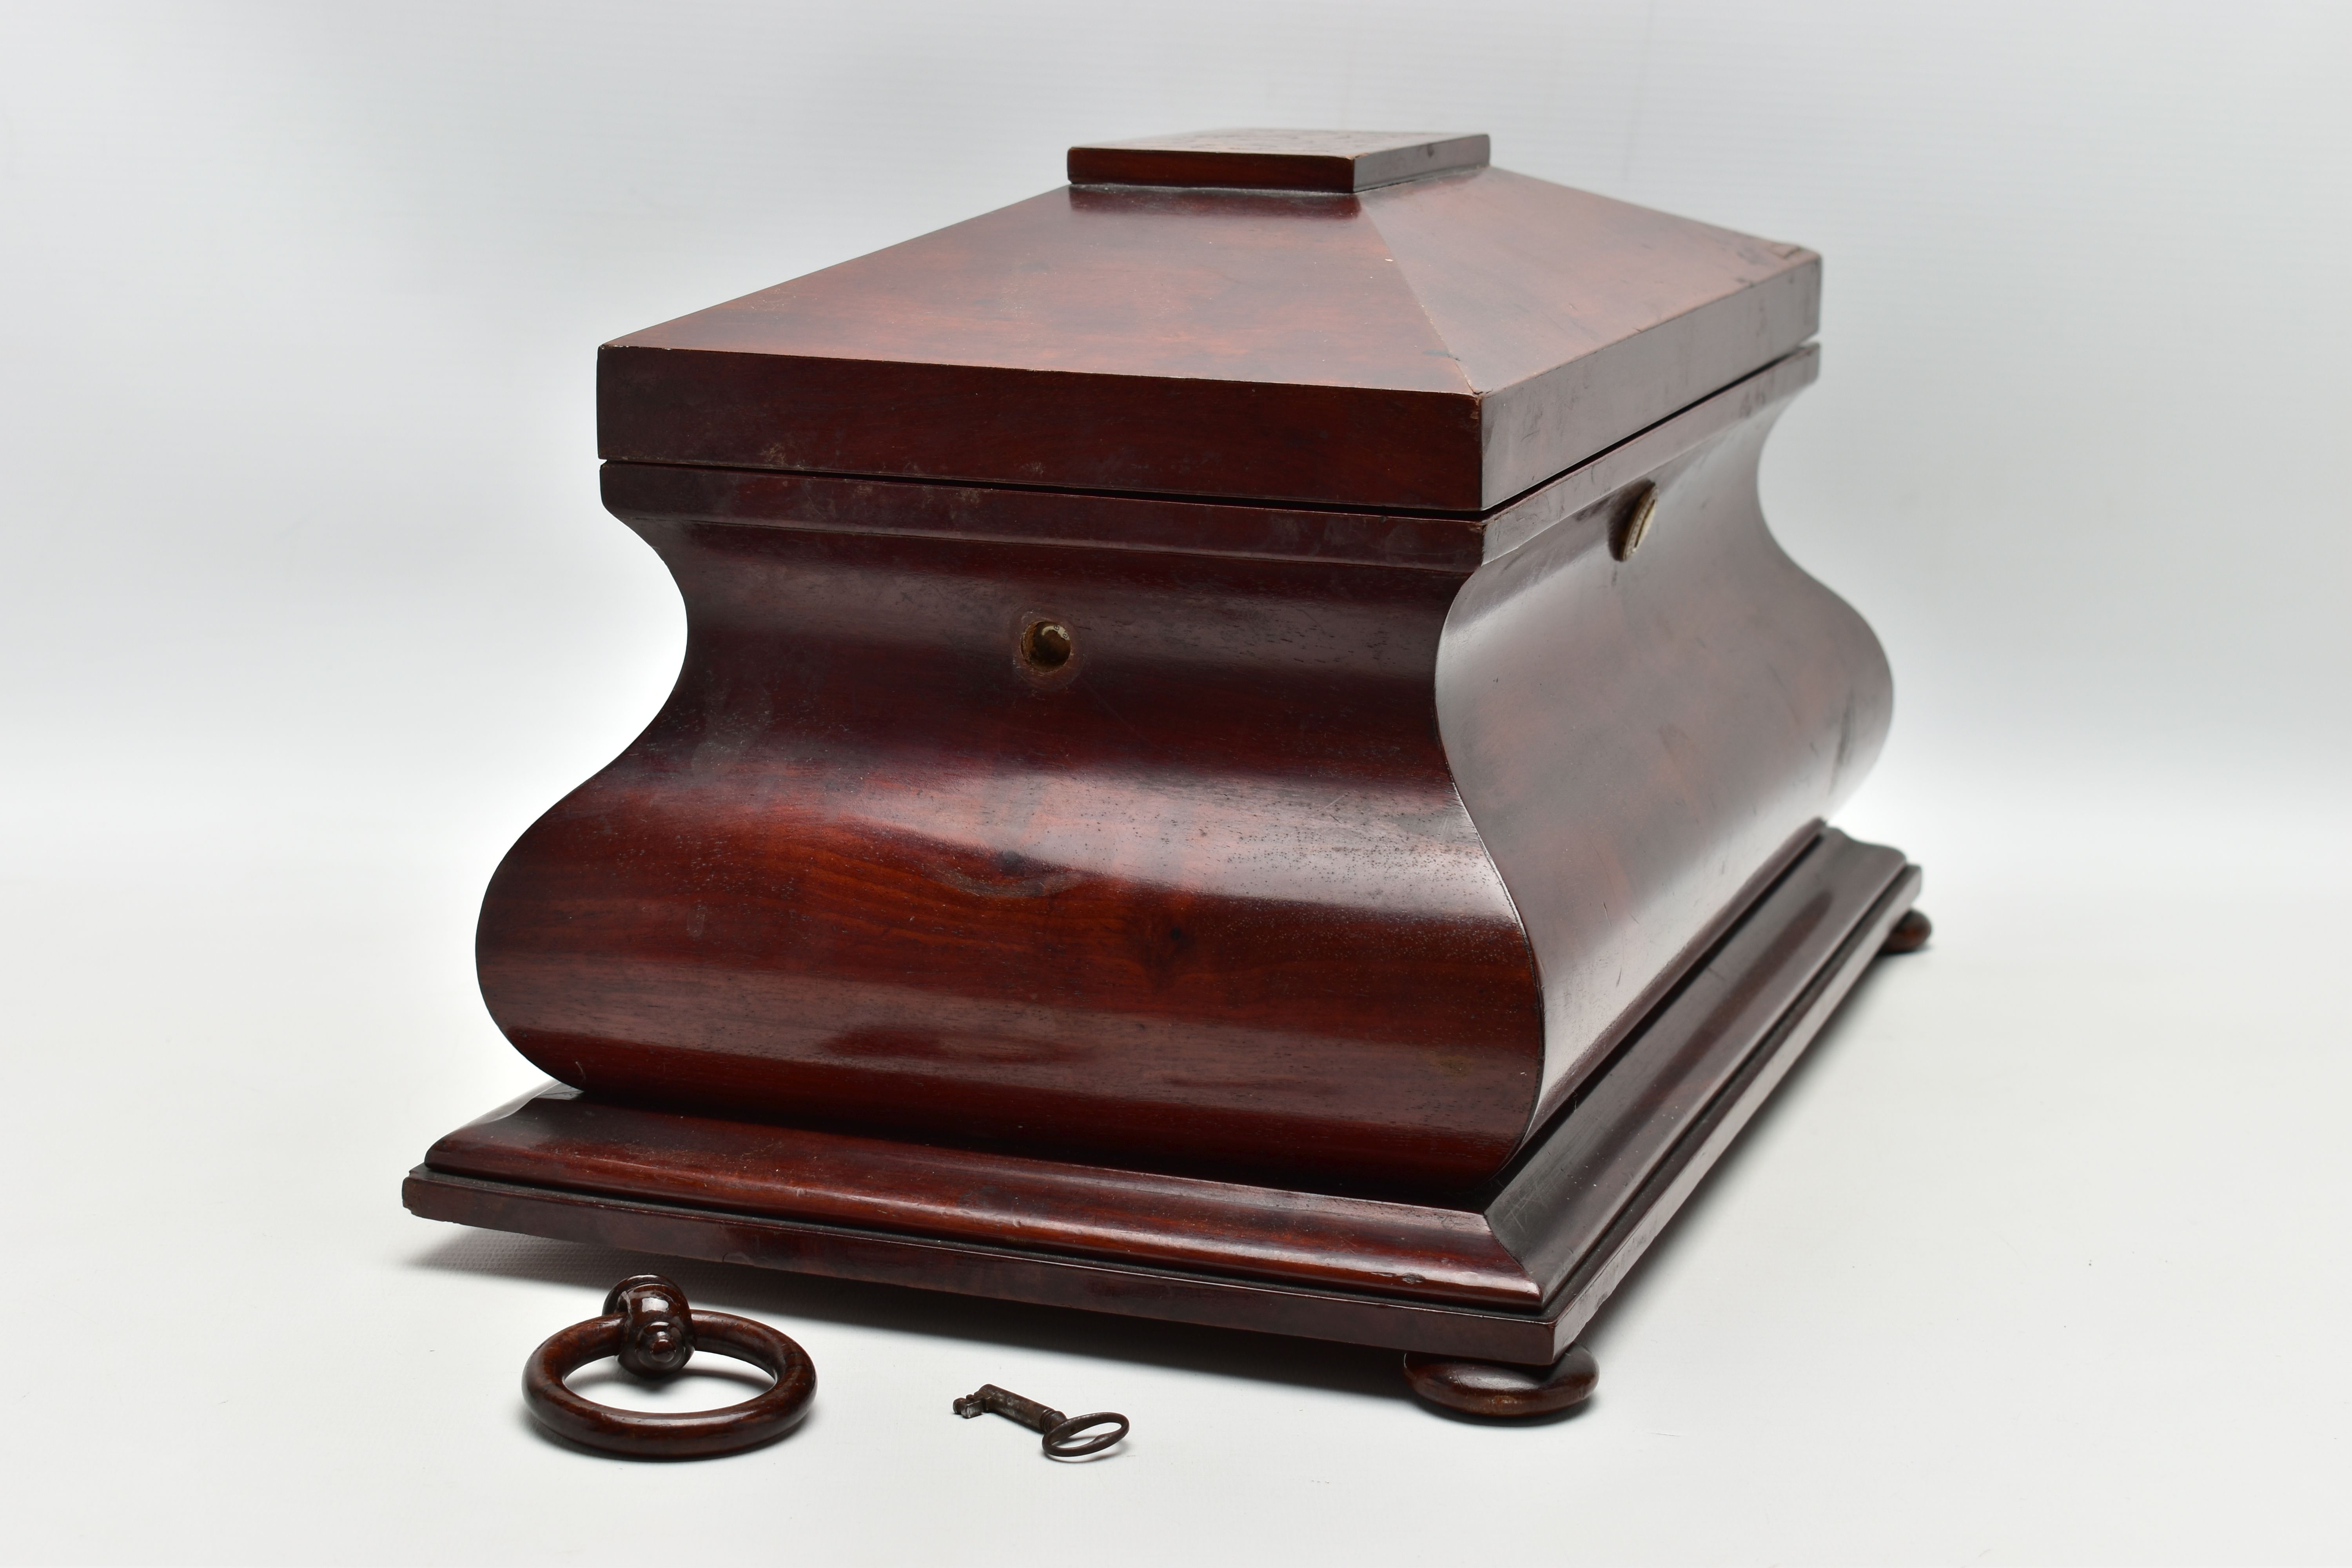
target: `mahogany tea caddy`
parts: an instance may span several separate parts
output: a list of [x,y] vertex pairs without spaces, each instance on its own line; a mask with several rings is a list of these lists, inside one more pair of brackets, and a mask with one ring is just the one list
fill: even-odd
[[1396,1348],[1425,1397],[1494,1415],[1557,1408],[1592,1386],[1577,1335],[1882,949],[1918,944],[1917,868],[1825,826],[1885,738],[1892,682],[1870,628],[1780,552],[1757,504],[1757,461],[1773,420],[1816,374],[1818,256],[1489,167],[1486,137],[1241,131],[1072,149],[1066,187],[604,346],[598,384],[604,501],[663,557],[687,602],[688,643],[676,689],[639,739],[526,832],[491,879],[478,931],[483,994],[509,1039],[557,1082],[439,1140],[404,1190],[420,1215],[654,1252]]

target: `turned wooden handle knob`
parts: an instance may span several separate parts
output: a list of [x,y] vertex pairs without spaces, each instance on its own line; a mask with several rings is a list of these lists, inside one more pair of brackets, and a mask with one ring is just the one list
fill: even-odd
[[618,1359],[625,1370],[640,1376],[660,1379],[682,1370],[696,1349],[691,1310],[679,1288],[664,1277],[646,1273],[624,1279],[608,1293],[604,1309],[604,1315],[623,1318]]

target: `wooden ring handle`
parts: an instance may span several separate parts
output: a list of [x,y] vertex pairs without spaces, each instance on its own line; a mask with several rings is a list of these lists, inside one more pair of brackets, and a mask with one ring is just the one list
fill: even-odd
[[714,1410],[672,1413],[628,1411],[591,1401],[565,1386],[565,1376],[592,1361],[618,1354],[630,1361],[632,1311],[614,1312],[572,1325],[550,1337],[527,1359],[522,1380],[525,1401],[533,1419],[560,1436],[593,1448],[634,1458],[703,1458],[739,1452],[779,1438],[803,1420],[813,1400],[816,1383],[813,1362],[793,1340],[755,1321],[723,1313],[692,1310],[672,1285],[660,1304],[669,1315],[689,1328],[692,1349],[722,1352],[759,1366],[775,1379],[772,1386],[747,1402]]

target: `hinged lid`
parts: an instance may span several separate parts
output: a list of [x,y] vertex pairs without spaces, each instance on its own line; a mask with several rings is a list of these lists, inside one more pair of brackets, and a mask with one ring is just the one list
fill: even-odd
[[1486,166],[1485,136],[1227,131],[1071,149],[1072,185],[605,345],[599,364],[600,438],[606,458],[1472,512],[1492,508],[1800,346],[1817,325],[1819,258],[1808,252]]

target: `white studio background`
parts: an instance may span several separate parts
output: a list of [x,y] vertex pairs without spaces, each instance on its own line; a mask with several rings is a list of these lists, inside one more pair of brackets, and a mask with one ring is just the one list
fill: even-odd
[[[28,1562],[801,1562],[2341,1561],[2348,1556],[2352,1014],[2347,1004],[2352,445],[2352,5],[1465,4],[34,5],[0,6],[0,732],[6,736],[0,1258],[15,1305],[0,1412],[0,1559]],[[681,1265],[690,1292],[800,1337],[821,1368],[818,1414],[777,1448],[702,1466],[626,1466],[541,1442],[520,1415],[519,1362],[634,1260],[425,1224],[398,1208],[398,1177],[436,1135],[536,1079],[484,1016],[470,975],[473,905],[505,845],[643,724],[673,677],[683,623],[659,564],[595,503],[591,369],[598,342],[1046,189],[1070,142],[1233,123],[1488,131],[1504,166],[1817,248],[1827,257],[1823,373],[1768,448],[1767,509],[1792,553],[1874,621],[1897,671],[1895,737],[1846,823],[1924,861],[1937,944],[1881,969],[1593,1332],[1603,1391],[1584,1415],[1522,1431],[1444,1421],[1407,1402],[1387,1355]],[[1115,1461],[1053,1468],[1017,1433],[956,1423],[947,1401],[986,1380],[1138,1421]]]

